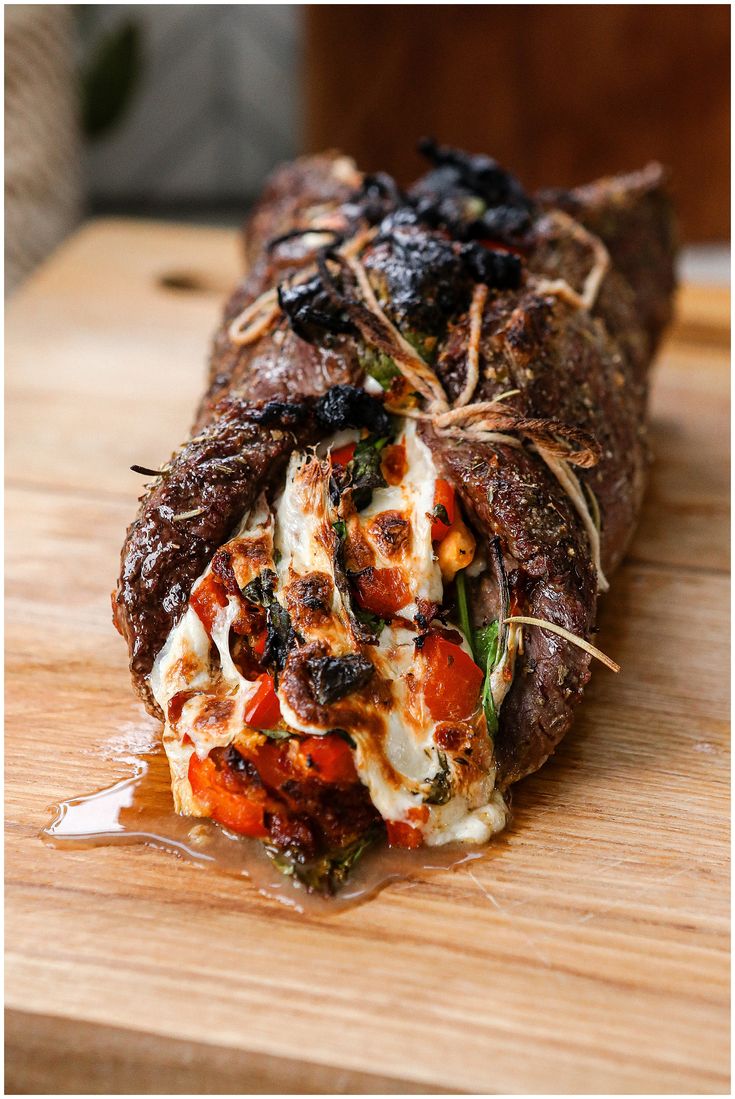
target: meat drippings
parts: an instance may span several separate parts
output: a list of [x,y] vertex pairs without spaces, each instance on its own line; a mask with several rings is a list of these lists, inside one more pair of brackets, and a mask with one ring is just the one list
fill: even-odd
[[383,841],[375,844],[356,864],[343,888],[333,897],[308,892],[300,882],[279,872],[260,842],[229,833],[210,820],[181,816],[174,811],[168,764],[163,752],[142,755],[136,759],[133,773],[110,786],[87,795],[71,798],[55,806],[53,819],[40,834],[43,841],[65,851],[99,847],[144,845],[173,854],[203,869],[222,872],[249,881],[258,892],[298,911],[326,915],[364,902],[392,882],[417,878],[491,856],[498,848],[498,836],[491,847],[469,847],[464,843],[412,850],[387,847]]

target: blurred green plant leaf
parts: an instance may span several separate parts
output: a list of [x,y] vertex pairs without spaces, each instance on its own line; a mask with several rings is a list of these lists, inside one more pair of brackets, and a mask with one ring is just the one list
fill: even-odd
[[142,64],[141,35],[139,27],[133,21],[127,21],[119,27],[107,34],[100,42],[82,74],[82,112],[84,133],[91,139],[99,138],[109,131],[121,118],[128,106],[139,78]]

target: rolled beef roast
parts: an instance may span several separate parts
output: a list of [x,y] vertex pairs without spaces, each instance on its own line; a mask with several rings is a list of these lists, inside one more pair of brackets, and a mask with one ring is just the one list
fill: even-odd
[[113,619],[129,646],[132,677],[150,712],[162,718],[177,812],[213,819],[231,832],[261,838],[276,864],[309,888],[334,891],[366,848],[376,841],[406,847],[483,843],[506,823],[506,788],[542,765],[569,728],[595,656],[616,668],[593,644],[597,601],[626,550],[641,505],[647,461],[645,417],[648,369],[669,315],[674,281],[672,220],[659,166],[573,190],[529,194],[497,162],[425,141],[430,170],[405,193],[385,174],[363,175],[347,157],[331,154],[298,160],[275,171],[249,221],[244,240],[249,273],[232,295],[214,343],[206,389],[191,437],[165,464],[144,496],[124,544]]

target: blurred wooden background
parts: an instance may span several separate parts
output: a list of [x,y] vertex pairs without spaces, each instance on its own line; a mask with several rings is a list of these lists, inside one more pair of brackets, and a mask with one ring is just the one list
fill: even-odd
[[602,174],[635,168],[655,157],[670,167],[684,241],[693,242],[728,239],[730,200],[730,8],[726,5],[433,6],[311,5],[306,10],[306,141],[309,151],[337,145],[354,156],[363,168],[388,170],[404,183],[422,169],[413,146],[423,133],[477,151],[486,151],[514,170],[528,187],[577,184]]

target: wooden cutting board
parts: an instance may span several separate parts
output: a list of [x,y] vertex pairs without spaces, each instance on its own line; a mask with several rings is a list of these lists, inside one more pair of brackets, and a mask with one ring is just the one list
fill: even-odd
[[683,289],[679,320],[655,371],[652,441],[656,456],[640,531],[601,611],[600,645],[624,667],[619,678],[598,667],[573,732],[545,769],[516,789],[511,830],[484,860],[422,880],[397,884],[359,908],[328,917],[299,915],[256,893],[250,885],[143,847],[59,852],[37,838],[52,802],[108,784],[124,773],[119,752],[156,734],[129,687],[124,646],[110,624],[109,604],[122,538],[142,485],[129,464],[159,465],[185,435],[202,382],[209,339],[239,264],[235,235],[227,231],[120,221],[90,223],[58,252],[10,304],[7,326],[6,657],[7,1091],[70,1092],[428,1092],[724,1092],[728,1090],[728,562],[728,299],[725,290]]

